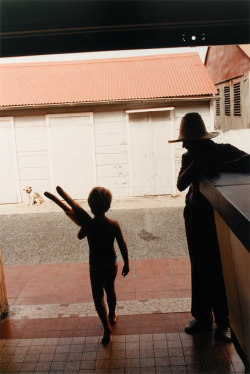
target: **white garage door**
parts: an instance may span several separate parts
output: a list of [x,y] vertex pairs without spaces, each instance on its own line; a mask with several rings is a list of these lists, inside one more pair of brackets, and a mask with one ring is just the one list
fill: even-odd
[[55,192],[56,185],[60,185],[64,189],[75,199],[86,199],[95,182],[95,166],[93,140],[93,123],[91,114],[87,113],[74,115],[58,115],[49,116],[47,122],[49,130],[50,148],[52,190]]
[[0,119],[0,182],[0,204],[13,203],[18,203],[17,190],[16,173],[17,167],[15,159],[16,155],[15,145],[14,138],[14,132],[13,123],[11,118]]
[[173,193],[173,164],[171,148],[167,141],[171,138],[172,125],[173,126],[169,110],[161,112],[130,113],[129,117],[130,129],[130,146],[131,158],[132,180],[132,196],[156,195],[169,194]]

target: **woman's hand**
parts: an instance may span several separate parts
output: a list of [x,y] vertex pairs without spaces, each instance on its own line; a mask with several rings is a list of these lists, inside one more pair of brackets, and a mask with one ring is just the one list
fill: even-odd
[[204,160],[200,158],[199,159],[197,158],[192,161],[187,167],[182,167],[178,176],[177,183],[177,188],[181,191],[185,190],[191,183],[193,183],[201,178],[209,169],[209,168]]

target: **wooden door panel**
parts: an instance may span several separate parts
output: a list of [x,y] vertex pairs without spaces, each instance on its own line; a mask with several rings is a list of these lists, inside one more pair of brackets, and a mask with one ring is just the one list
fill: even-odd
[[51,159],[54,190],[57,185],[61,185],[74,199],[85,199],[94,184],[94,167],[92,139],[92,127],[90,119],[86,120],[86,117],[78,116],[70,116],[66,117],[51,117],[49,120],[51,151]]

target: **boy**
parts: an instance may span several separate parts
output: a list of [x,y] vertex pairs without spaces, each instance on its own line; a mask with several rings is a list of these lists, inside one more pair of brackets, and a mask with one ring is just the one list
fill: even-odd
[[[112,199],[112,193],[103,187],[96,187],[91,190],[88,199],[88,203],[93,214],[94,214],[93,220],[88,213],[71,199],[60,187],[57,187],[57,191],[68,203],[73,208],[70,209],[53,195],[45,191],[45,196],[51,199],[59,205],[65,212],[68,217],[81,227],[77,238],[82,239],[87,236],[89,248],[89,256],[90,276],[93,298],[96,309],[103,325],[104,331],[102,342],[105,346],[110,340],[111,330],[111,325],[116,324],[117,316],[115,312],[116,306],[116,302],[115,281],[117,273],[117,258],[114,246],[114,240],[116,239],[124,261],[122,274],[125,278],[129,271],[129,263],[127,247],[123,237],[119,223],[106,217],[105,213],[109,210]],[[106,293],[109,311],[108,315],[104,300],[104,289]]]

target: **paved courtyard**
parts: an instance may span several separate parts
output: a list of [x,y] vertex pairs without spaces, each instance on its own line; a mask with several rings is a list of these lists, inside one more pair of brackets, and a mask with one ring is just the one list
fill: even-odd
[[121,223],[129,249],[131,271],[125,279],[121,275],[122,265],[120,259],[116,286],[118,301],[118,320],[112,331],[111,343],[104,347],[101,343],[102,327],[93,305],[88,272],[87,251],[82,243],[75,239],[77,228],[54,206],[50,204],[39,207],[0,207],[1,235],[5,238],[3,244],[5,276],[9,306],[8,318],[0,324],[0,373],[41,373],[123,374],[127,373],[134,374],[244,373],[244,367],[232,343],[224,344],[214,339],[214,331],[191,336],[184,333],[184,325],[191,317],[190,313],[191,297],[190,265],[186,247],[182,214],[183,200],[172,200],[160,198],[149,200],[118,201],[114,203],[110,215],[118,219]]
[[224,344],[214,339],[214,331],[191,336],[184,333],[184,325],[190,318],[190,266],[188,257],[164,259],[131,260],[131,272],[125,279],[121,277],[121,263],[119,263],[119,272],[116,283],[118,299],[118,322],[113,328],[111,342],[104,348],[101,343],[102,327],[94,309],[90,289],[87,263],[76,263],[5,266],[5,275],[10,307],[9,317],[1,324],[0,341],[0,373],[51,373],[114,374],[123,373],[148,374],[169,373],[173,374],[192,373],[244,373],[244,367],[232,344]]
[[[78,226],[68,219],[62,210],[55,203],[46,203],[39,206],[29,206],[22,204],[0,205],[0,229],[1,247],[5,265],[11,265],[70,262],[77,262],[88,261],[88,245],[86,239],[81,241],[77,239]],[[167,196],[121,199],[114,199],[110,210],[106,215],[119,221],[126,241],[131,259],[165,258],[188,256],[183,217],[184,195],[173,197]],[[88,206],[86,200],[79,203],[88,211]],[[121,259],[118,249],[118,259]]]

